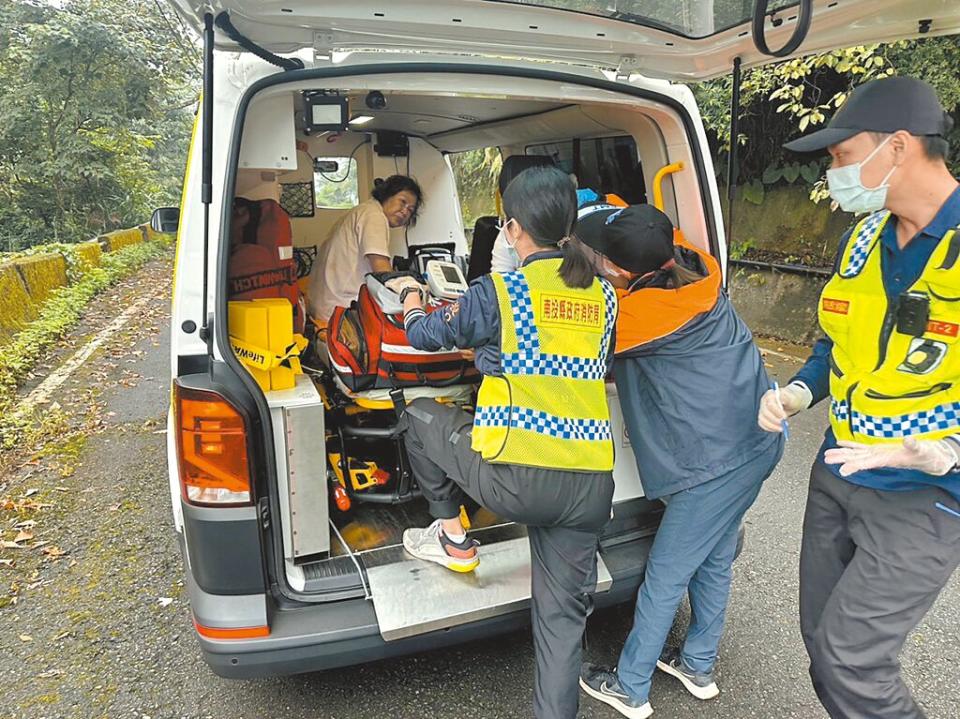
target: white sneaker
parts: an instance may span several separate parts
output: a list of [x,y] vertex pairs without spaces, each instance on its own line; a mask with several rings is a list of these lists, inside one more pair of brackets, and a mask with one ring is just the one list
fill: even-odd
[[479,565],[478,542],[468,537],[461,543],[452,542],[442,530],[441,520],[437,519],[426,528],[410,528],[403,532],[403,544],[406,551],[416,558],[437,563],[453,571],[464,573],[473,571]]

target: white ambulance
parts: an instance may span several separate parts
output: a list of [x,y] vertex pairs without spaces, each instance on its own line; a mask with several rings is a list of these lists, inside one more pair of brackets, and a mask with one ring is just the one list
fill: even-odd
[[[204,657],[215,672],[228,678],[286,674],[353,664],[463,642],[516,628],[529,620],[529,555],[523,530],[466,506],[484,560],[476,573],[460,576],[410,560],[400,547],[400,531],[430,521],[389,425],[391,397],[331,396],[311,370],[297,375],[293,388],[265,391],[231,348],[228,281],[235,199],[281,204],[296,257],[306,266],[339,218],[369,196],[376,179],[395,174],[415,176],[428,198],[416,226],[393,232],[391,251],[403,263],[429,246],[468,273],[485,261],[470,251],[451,164],[459,153],[493,147],[503,156],[547,156],[586,187],[661,206],[688,240],[726,260],[719,190],[698,109],[686,83],[769,62],[769,45],[784,56],[871,41],[953,32],[960,26],[960,4],[953,0],[808,0],[802,2],[738,0],[348,0],[170,0],[174,8],[205,40],[204,92],[186,170],[178,232],[171,340],[172,401],[168,437],[170,487],[176,531],[182,547],[189,600]],[[661,511],[644,496],[613,386],[608,385],[617,453],[614,515],[602,536],[596,604],[633,601]]]

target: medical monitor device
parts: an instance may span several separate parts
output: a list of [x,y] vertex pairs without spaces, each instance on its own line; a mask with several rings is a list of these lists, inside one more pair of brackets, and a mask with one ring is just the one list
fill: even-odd
[[439,298],[448,299],[456,299],[466,291],[468,286],[462,271],[458,265],[452,262],[433,259],[427,262],[425,274],[427,283],[432,295]]

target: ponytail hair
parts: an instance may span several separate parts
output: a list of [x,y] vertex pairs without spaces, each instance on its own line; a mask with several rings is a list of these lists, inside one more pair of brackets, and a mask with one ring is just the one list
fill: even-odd
[[705,275],[700,273],[695,270],[677,263],[665,271],[669,276],[667,288],[678,289],[690,284],[697,282],[703,279]]
[[584,289],[591,286],[596,276],[595,268],[588,258],[583,245],[579,239],[572,235],[560,241],[560,246],[564,256],[559,272],[561,278],[568,287]]
[[524,171],[511,180],[503,194],[503,212],[507,219],[515,219],[537,245],[546,249],[561,249],[563,257],[559,273],[565,285],[572,288],[589,288],[596,277],[593,267],[580,250],[580,243],[571,234],[577,211],[576,190],[568,175],[555,167],[534,167]]

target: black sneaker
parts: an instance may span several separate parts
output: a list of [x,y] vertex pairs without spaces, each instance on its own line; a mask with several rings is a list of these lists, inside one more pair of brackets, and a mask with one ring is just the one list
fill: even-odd
[[719,690],[714,680],[713,671],[706,673],[698,673],[688,668],[684,662],[678,649],[666,649],[657,663],[658,669],[679,679],[686,689],[695,697],[702,700],[708,700],[718,696]]
[[620,684],[616,671],[590,663],[582,663],[579,684],[584,691],[592,697],[609,705],[629,719],[646,719],[652,715],[653,711],[649,701],[645,700],[641,702],[633,699]]

